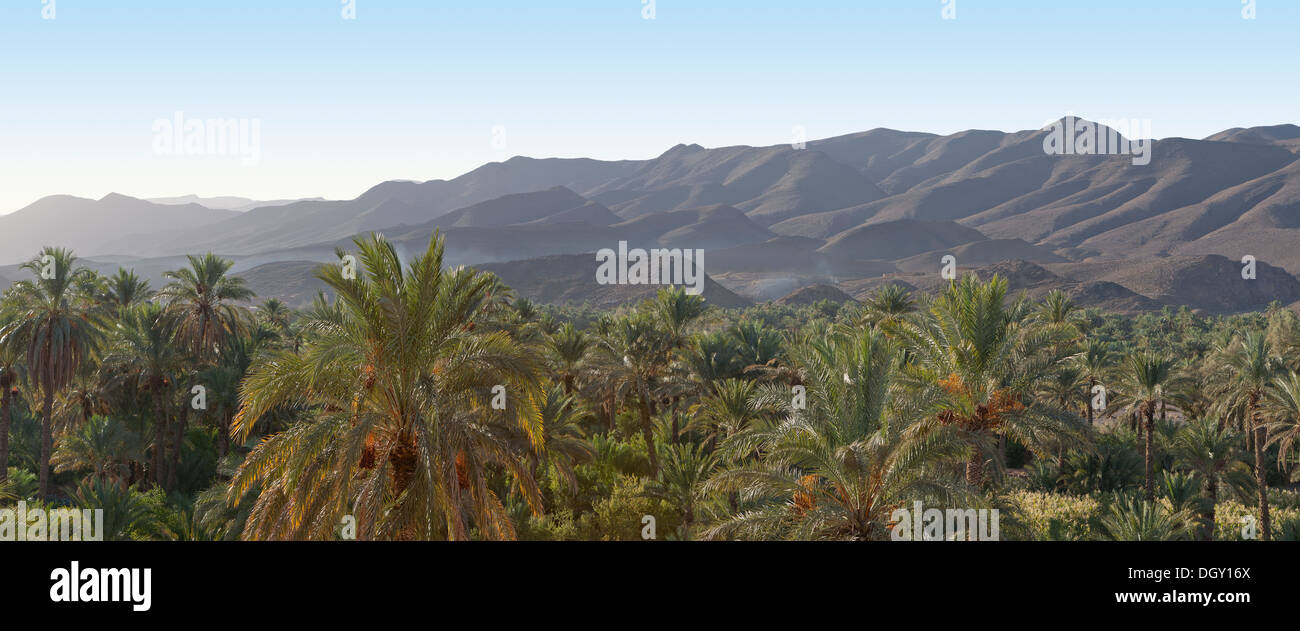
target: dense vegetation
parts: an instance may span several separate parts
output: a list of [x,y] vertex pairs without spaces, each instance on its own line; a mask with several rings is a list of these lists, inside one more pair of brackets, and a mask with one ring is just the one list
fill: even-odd
[[517,298],[493,276],[466,269],[443,269],[441,241],[407,264],[378,236],[356,241],[357,271],[323,265],[319,275],[333,291],[299,313],[272,299],[260,303],[216,256],[193,257],[156,292],[129,270],[105,278],[77,264],[73,253],[49,247],[25,266],[31,277],[9,287],[0,306],[0,505],[102,507],[109,539],[339,539],[400,539],[642,539],[645,516],[654,516],[658,539],[889,539],[893,510],[922,500],[927,506],[999,509],[1004,539],[1239,539],[1250,521],[1261,539],[1300,538],[1300,497],[1292,487],[1300,420],[1300,323],[1286,308],[1230,317],[1201,317],[1183,309],[1129,318],[1078,309],[1059,291],[1038,302],[1008,294],[1005,280],[964,277],[933,298],[886,286],[862,304],[766,305],[728,312],[673,288],[616,312],[544,307]]

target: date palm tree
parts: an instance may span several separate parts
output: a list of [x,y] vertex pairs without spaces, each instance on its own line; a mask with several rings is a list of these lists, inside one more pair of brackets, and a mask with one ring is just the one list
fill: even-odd
[[583,435],[580,421],[589,416],[588,410],[576,395],[565,393],[562,386],[553,385],[540,393],[536,393],[523,412],[534,418],[526,424],[539,428],[540,440],[532,441],[529,447],[530,469],[536,478],[537,467],[544,463],[549,464],[561,478],[567,482],[571,491],[576,494],[579,490],[579,482],[574,466],[591,460],[594,456],[594,451]]
[[583,367],[583,361],[593,346],[594,342],[588,335],[574,327],[572,323],[565,323],[555,334],[546,336],[546,347],[561,379],[566,395],[575,392],[577,381]]
[[687,337],[687,328],[703,314],[706,307],[702,296],[687,294],[681,287],[660,288],[654,300],[648,302],[649,310],[667,335],[670,346],[675,349],[683,345]]
[[[7,479],[10,450],[10,429],[13,417],[12,405],[17,395],[17,384],[24,378],[25,368],[22,363],[22,356],[26,353],[19,338],[13,338],[7,343],[0,343],[0,484]],[[4,331],[14,320],[15,315],[7,303],[0,305],[0,332]]]
[[164,276],[171,280],[160,293],[167,305],[170,316],[176,320],[178,339],[195,357],[206,360],[212,357],[220,343],[241,328],[245,318],[244,310],[234,303],[249,300],[255,296],[242,278],[226,275],[233,262],[208,253],[202,256],[188,255],[189,267],[166,272]]
[[1041,325],[1066,327],[1076,334],[1081,334],[1085,322],[1084,315],[1064,291],[1056,289],[1047,293],[1035,308],[1033,318]]
[[656,380],[667,370],[674,346],[672,334],[664,329],[656,318],[644,311],[613,321],[599,343],[605,358],[604,367],[616,390],[625,393],[636,401],[638,416],[652,476],[658,472],[658,458],[654,440],[653,409],[653,390]]
[[742,320],[728,329],[727,333],[736,343],[736,349],[739,355],[738,359],[746,366],[765,366],[782,355],[782,339],[779,331],[767,328],[761,321],[751,320]]
[[809,389],[805,409],[786,407],[784,419],[771,426],[757,426],[737,433],[724,442],[724,454],[760,454],[760,458],[746,460],[743,465],[716,473],[707,483],[704,490],[737,492],[746,504],[704,533],[704,538],[761,538],[878,540],[888,538],[892,512],[918,498],[944,503],[971,499],[963,487],[932,473],[936,464],[963,456],[966,445],[939,439],[933,434],[910,431],[906,420],[891,413],[899,353],[880,330],[861,328],[848,334],[840,330],[797,350]]
[[869,296],[862,306],[858,319],[859,324],[867,326],[879,326],[887,330],[900,323],[910,314],[916,311],[916,302],[903,286],[894,283],[890,283],[882,286]]
[[1169,401],[1166,392],[1177,387],[1179,382],[1174,373],[1174,361],[1150,351],[1132,353],[1127,357],[1120,376],[1120,391],[1115,403],[1127,407],[1143,421],[1144,435],[1144,485],[1146,502],[1154,502],[1155,493],[1154,482],[1154,444],[1155,418],[1158,411],[1164,409]]
[[[1069,363],[1061,362],[1046,377],[1039,382],[1036,393],[1040,400],[1059,409],[1074,411],[1081,405],[1086,408],[1090,408],[1090,397],[1085,396],[1082,386],[1084,382],[1080,370]],[[1055,447],[1058,470],[1064,467],[1066,449],[1069,443],[1068,436],[1063,436],[1061,440],[1056,441]]]
[[1062,329],[1023,325],[1029,306],[1021,299],[1009,304],[1006,299],[1007,281],[995,275],[987,284],[970,275],[951,283],[920,317],[903,322],[898,329],[913,356],[904,367],[904,379],[912,391],[907,399],[913,406],[912,413],[925,430],[947,434],[967,445],[966,481],[972,488],[984,487],[986,462],[1001,466],[999,440],[1011,437],[1041,456],[1065,441],[1087,444],[1087,432],[1074,413],[1055,404],[1039,401],[1032,396],[1037,381],[1061,360],[1051,351],[1067,339]]
[[64,436],[51,459],[55,472],[90,470],[94,479],[124,482],[128,476],[128,463],[140,457],[141,451],[139,437],[121,422],[104,416],[96,416]]
[[1236,419],[1243,430],[1250,433],[1255,462],[1254,466],[1257,489],[1257,501],[1262,537],[1268,541],[1272,534],[1269,504],[1267,498],[1266,468],[1264,451],[1267,438],[1264,415],[1264,406],[1268,392],[1276,377],[1282,374],[1285,364],[1263,333],[1249,332],[1236,338],[1226,347],[1215,349],[1216,363],[1219,369],[1215,395],[1218,400],[1215,412],[1229,418]]
[[9,292],[14,317],[0,331],[0,346],[18,345],[26,350],[25,361],[30,379],[43,395],[39,471],[39,494],[43,499],[50,494],[50,460],[53,444],[53,417],[55,396],[72,382],[84,363],[90,359],[101,338],[102,318],[95,308],[93,298],[81,292],[93,279],[94,273],[86,267],[76,265],[76,257],[70,250],[48,247],[20,268],[31,272],[36,278],[15,283]]
[[1109,511],[1101,520],[1102,533],[1108,538],[1117,541],[1169,541],[1186,540],[1191,534],[1189,526],[1193,521],[1187,513],[1167,509],[1162,505],[1152,501],[1146,501],[1133,497],[1121,497],[1111,506]]
[[1207,418],[1191,421],[1179,431],[1173,447],[1176,460],[1195,472],[1202,481],[1206,498],[1202,512],[1202,537],[1206,540],[1212,540],[1216,525],[1216,510],[1221,486],[1242,487],[1245,479],[1249,479],[1249,468],[1242,462],[1241,435],[1231,428],[1221,426],[1217,420]]
[[1263,417],[1267,422],[1265,428],[1269,436],[1268,445],[1278,445],[1278,465],[1285,470],[1291,469],[1295,476],[1294,462],[1300,442],[1300,374],[1295,371],[1288,371],[1283,375],[1279,375],[1266,393],[1265,410]]
[[140,278],[134,271],[119,268],[115,274],[105,279],[101,299],[115,309],[129,308],[147,301],[152,297],[149,280]]
[[153,405],[154,425],[151,472],[155,484],[162,485],[167,481],[167,431],[169,423],[169,404],[178,372],[185,368],[186,358],[182,349],[177,343],[177,321],[171,317],[162,305],[155,303],[145,303],[126,310],[122,313],[113,342],[103,361],[106,371],[114,377],[115,386],[124,390],[149,394]]
[[719,466],[718,454],[691,443],[664,446],[665,455],[663,468],[647,487],[647,495],[668,501],[682,512],[682,534],[685,539],[690,539],[698,517],[697,505],[706,497],[705,483]]
[[687,429],[701,432],[704,437],[704,444],[710,447],[745,429],[762,417],[764,410],[758,396],[759,387],[754,381],[738,379],[728,379],[712,383],[706,396],[693,406],[690,411],[693,420],[688,424]]
[[[241,406],[231,430],[238,442],[246,440],[259,419],[286,405],[302,410],[302,420],[260,442],[244,460],[228,487],[227,502],[237,506],[247,491],[260,487],[243,532],[243,538],[330,538],[344,514],[355,516],[358,538],[468,539],[472,532],[489,539],[510,539],[516,535],[505,504],[488,482],[494,469],[509,473],[537,514],[541,511],[541,496],[514,437],[520,430],[536,446],[543,432],[519,406],[537,386],[540,358],[504,331],[484,331],[482,304],[492,277],[467,269],[443,270],[443,239],[435,233],[426,251],[404,266],[395,246],[379,235],[354,240],[361,266],[353,277],[337,265],[322,266],[317,275],[339,297],[341,320],[314,323],[315,332],[301,354],[280,350],[257,357],[244,383]],[[491,404],[504,393],[507,409],[495,409]]]
[[1092,401],[1095,396],[1094,390],[1107,378],[1110,372],[1113,355],[1110,345],[1099,340],[1090,339],[1085,342],[1081,351],[1073,357],[1072,361],[1086,381],[1086,389],[1085,396],[1088,401],[1086,405],[1086,412],[1088,424],[1093,426],[1095,411]]
[[258,306],[256,317],[258,321],[266,324],[286,341],[292,336],[291,328],[294,312],[282,301],[275,298],[269,298]]

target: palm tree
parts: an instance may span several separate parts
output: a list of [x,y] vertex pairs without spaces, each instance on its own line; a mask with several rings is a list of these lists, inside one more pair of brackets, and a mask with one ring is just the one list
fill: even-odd
[[1265,428],[1269,436],[1268,446],[1278,445],[1278,465],[1285,470],[1292,467],[1292,462],[1297,452],[1297,447],[1300,443],[1300,373],[1289,371],[1285,374],[1278,376],[1266,394],[1267,398],[1264,405],[1266,411],[1264,417],[1268,422]]
[[1060,359],[1049,351],[1063,341],[1061,330],[1021,326],[1027,306],[1022,299],[1008,305],[1006,299],[1007,282],[996,275],[986,284],[967,274],[960,282],[953,281],[922,316],[903,323],[899,331],[914,355],[904,368],[904,376],[913,393],[908,397],[914,415],[925,430],[948,434],[969,446],[965,477],[970,487],[983,488],[987,461],[1002,466],[998,447],[1000,439],[1013,438],[1040,455],[1067,439],[1086,444],[1086,430],[1071,411],[1033,399],[1034,382],[1053,368]]
[[900,323],[911,313],[916,310],[916,303],[909,293],[903,286],[893,283],[889,283],[882,286],[864,302],[859,319],[859,323],[868,326],[878,326],[887,329]]
[[763,413],[762,405],[758,399],[758,385],[753,381],[737,379],[728,379],[710,384],[708,394],[690,409],[692,420],[687,426],[688,430],[701,431],[704,435],[704,445],[711,446],[750,427]]
[[572,394],[575,390],[577,378],[582,368],[582,364],[593,344],[593,340],[583,332],[575,328],[572,323],[566,323],[554,334],[546,337],[546,345],[559,373],[566,394]]
[[1095,388],[1109,375],[1112,355],[1110,345],[1098,340],[1090,339],[1085,343],[1083,348],[1072,360],[1087,383],[1085,396],[1087,400],[1086,409],[1087,421],[1090,426],[1094,424],[1094,409],[1092,403]]
[[[17,385],[22,378],[25,371],[20,359],[25,353],[25,349],[21,347],[21,341],[15,338],[9,343],[0,343],[0,483],[4,482],[8,475],[8,467],[10,451],[10,428],[12,421],[12,405],[17,393]],[[6,305],[0,305],[0,332],[5,331],[14,320],[14,314]]]
[[537,466],[544,462],[550,464],[561,478],[567,482],[571,491],[576,494],[580,487],[574,466],[592,459],[594,452],[583,436],[579,421],[589,415],[588,410],[575,395],[566,394],[562,386],[552,386],[531,401],[525,413],[534,418],[526,424],[539,428],[540,439],[533,444],[529,456],[532,463],[531,471],[536,478]]
[[102,510],[104,517],[102,531],[98,534],[105,541],[130,540],[132,533],[150,534],[157,529],[157,514],[147,502],[133,489],[120,482],[111,482],[101,478],[83,480],[71,498],[77,507],[84,509]]
[[276,298],[269,298],[260,305],[257,310],[257,319],[269,326],[282,337],[287,339],[291,336],[290,327],[294,312],[282,301]]
[[[536,386],[540,359],[504,331],[486,332],[475,326],[485,316],[481,306],[493,279],[469,269],[443,270],[443,239],[435,233],[426,251],[405,268],[394,245],[378,235],[354,239],[364,270],[347,279],[340,266],[323,266],[317,274],[340,298],[342,321],[313,323],[316,331],[301,355],[279,350],[256,358],[244,383],[241,407],[233,422],[232,435],[242,443],[261,417],[286,406],[301,408],[306,418],[261,441],[244,460],[229,487],[226,501],[237,506],[247,491],[261,487],[243,533],[244,538],[330,538],[343,514],[355,515],[359,538],[467,539],[472,531],[491,539],[512,539],[516,534],[504,504],[489,484],[490,467],[498,467],[515,479],[535,513],[541,514],[541,496],[514,437],[520,430],[536,446],[543,430],[521,408]],[[506,410],[492,409],[491,403],[503,390],[508,396]]]
[[893,511],[917,498],[948,502],[969,498],[962,488],[932,474],[933,465],[962,455],[966,445],[936,439],[935,435],[909,431],[903,419],[889,415],[898,354],[880,330],[868,329],[811,341],[799,356],[810,387],[806,410],[787,409],[787,417],[772,427],[754,427],[736,434],[724,442],[724,452],[734,455],[757,453],[762,455],[736,468],[724,470],[709,480],[704,490],[738,492],[749,504],[705,532],[705,539],[723,537],[878,540],[887,538]]
[[177,373],[185,367],[185,355],[177,344],[178,324],[158,303],[146,303],[124,311],[118,325],[113,345],[104,359],[104,366],[119,387],[130,391],[145,393],[151,396],[154,416],[154,436],[151,471],[155,484],[162,485],[167,482],[166,470],[168,462],[166,455],[169,399]]
[[[1080,369],[1068,363],[1061,363],[1039,383],[1036,393],[1039,399],[1046,401],[1051,405],[1062,410],[1078,410],[1077,406],[1081,404],[1086,408],[1090,408],[1090,398],[1081,389],[1083,382]],[[1065,452],[1068,440],[1059,440],[1055,446],[1058,470],[1064,466]]]
[[1128,406],[1130,410],[1144,420],[1144,470],[1146,502],[1154,502],[1154,445],[1155,417],[1157,410],[1164,409],[1167,403],[1165,391],[1174,387],[1177,381],[1173,372],[1174,362],[1150,351],[1129,354],[1121,376],[1120,393],[1116,403]]
[[1034,319],[1042,325],[1060,327],[1064,328],[1075,335],[1081,335],[1085,320],[1083,314],[1063,290],[1056,289],[1047,293],[1037,306],[1033,315]]
[[1174,446],[1175,458],[1198,475],[1203,482],[1206,500],[1202,514],[1204,540],[1212,540],[1216,525],[1216,510],[1221,486],[1226,484],[1233,487],[1240,485],[1243,474],[1248,470],[1241,460],[1240,435],[1230,428],[1223,427],[1214,419],[1203,419],[1190,422],[1179,431]]
[[601,349],[607,357],[606,368],[615,388],[626,392],[636,400],[641,430],[647,453],[652,477],[658,470],[658,461],[653,432],[652,411],[653,399],[652,390],[655,381],[668,365],[673,348],[672,334],[665,330],[656,319],[643,312],[621,318],[611,324],[610,330],[601,340]]
[[18,345],[26,350],[26,363],[30,378],[41,391],[43,398],[39,474],[39,493],[42,498],[48,497],[50,490],[49,463],[53,445],[53,409],[55,395],[70,384],[84,362],[90,358],[101,336],[101,321],[91,300],[80,291],[95,275],[89,268],[75,266],[76,258],[70,250],[48,247],[20,268],[33,272],[35,280],[15,282],[10,291],[15,317],[0,330],[0,346]]
[[681,369],[685,371],[700,390],[706,390],[713,382],[740,376],[745,366],[741,354],[740,344],[734,336],[725,331],[714,331],[695,334],[685,348],[679,354],[678,358]]
[[649,311],[666,332],[670,346],[675,349],[681,347],[686,339],[688,327],[705,312],[705,304],[702,296],[687,294],[681,287],[660,288],[655,298],[648,303]]
[[188,255],[189,267],[166,272],[164,276],[172,281],[160,291],[167,304],[170,315],[176,320],[179,340],[198,358],[207,359],[215,352],[217,345],[241,328],[244,319],[243,312],[234,303],[251,299],[255,296],[242,278],[225,275],[234,262],[209,253],[201,257]]
[[648,495],[668,501],[682,511],[682,533],[684,538],[689,539],[693,527],[697,520],[697,505],[706,495],[704,484],[718,468],[719,459],[717,454],[690,443],[664,446],[665,455],[664,466],[647,488]]
[[90,470],[94,479],[105,479],[116,482],[126,482],[128,463],[138,458],[141,452],[138,436],[121,422],[102,416],[97,416],[63,437],[51,460],[55,472]]
[[1102,520],[1101,524],[1103,532],[1108,538],[1118,541],[1169,541],[1186,539],[1189,534],[1188,524],[1192,522],[1185,513],[1168,510],[1153,501],[1144,501],[1133,497],[1121,498],[1112,505],[1109,512]]
[[746,366],[765,366],[782,355],[780,332],[765,327],[761,321],[749,320],[742,320],[728,329],[727,333],[735,342],[740,361]]
[[105,279],[104,289],[100,299],[116,309],[125,309],[146,302],[152,295],[149,281],[141,278],[132,270],[119,268],[115,274]]
[[1272,532],[1268,500],[1264,451],[1267,435],[1263,415],[1263,406],[1268,390],[1284,367],[1284,362],[1269,342],[1265,334],[1249,332],[1233,340],[1229,346],[1216,349],[1216,356],[1219,373],[1218,387],[1215,393],[1219,401],[1216,412],[1228,418],[1235,418],[1245,431],[1251,432],[1257,490],[1257,506],[1264,540],[1270,540]]
[[216,364],[202,371],[198,377],[207,389],[208,406],[212,412],[217,430],[217,458],[224,458],[229,451],[230,427],[232,418],[239,409],[239,388],[255,356],[275,343],[276,334],[266,323],[260,323],[243,334],[230,336],[223,345]]

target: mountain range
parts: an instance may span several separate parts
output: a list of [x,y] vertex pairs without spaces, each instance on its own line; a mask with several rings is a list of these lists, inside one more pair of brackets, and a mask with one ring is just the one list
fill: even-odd
[[[1064,288],[1083,304],[1134,312],[1178,304],[1217,313],[1254,309],[1275,299],[1291,305],[1300,297],[1300,126],[1233,128],[1203,139],[1169,138],[1152,141],[1150,164],[1137,165],[1126,155],[1050,155],[1043,149],[1047,130],[1011,132],[973,130],[946,135],[878,129],[790,146],[706,148],[682,143],[653,159],[616,161],[517,157],[483,166],[452,180],[382,182],[352,200],[256,200],[188,197],[147,200],[112,194],[98,200],[52,195],[0,219],[0,278],[21,277],[14,265],[47,244],[70,247],[104,272],[126,265],[159,282],[162,271],[179,266],[186,253],[214,252],[235,260],[234,271],[254,279],[259,293],[301,304],[314,295],[313,263],[329,262],[359,234],[381,231],[407,256],[421,250],[435,230],[446,237],[447,264],[483,266],[538,300],[603,304],[622,297],[620,292],[600,291],[579,257],[627,241],[630,247],[702,248],[710,292],[721,305],[776,299],[809,287],[794,302],[813,296],[860,296],[886,281],[923,289],[935,286],[944,256],[954,256],[958,268],[1020,274],[1022,289]],[[1259,261],[1255,280],[1242,279],[1240,260],[1249,254]]]

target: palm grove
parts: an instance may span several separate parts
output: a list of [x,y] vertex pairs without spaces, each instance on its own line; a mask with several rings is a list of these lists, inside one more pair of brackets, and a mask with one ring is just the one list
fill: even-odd
[[1184,309],[1127,317],[1079,309],[1060,291],[1036,301],[1009,293],[1005,279],[965,276],[931,297],[886,284],[864,302],[721,310],[675,288],[615,311],[539,306],[515,296],[491,274],[442,266],[442,241],[436,234],[423,254],[405,262],[381,235],[355,240],[356,273],[326,264],[317,273],[331,291],[300,312],[254,295],[219,256],[193,256],[156,291],[129,270],[106,277],[79,265],[72,252],[48,247],[23,267],[30,277],[9,287],[0,304],[0,505],[103,508],[107,539],[340,539],[349,521],[358,539],[642,539],[643,516],[655,517],[659,539],[890,539],[894,510],[913,505],[1000,510],[1003,538],[1051,540],[1300,539],[1300,496],[1292,486],[1300,421],[1300,321],[1285,308],[1227,317],[1200,317]]

